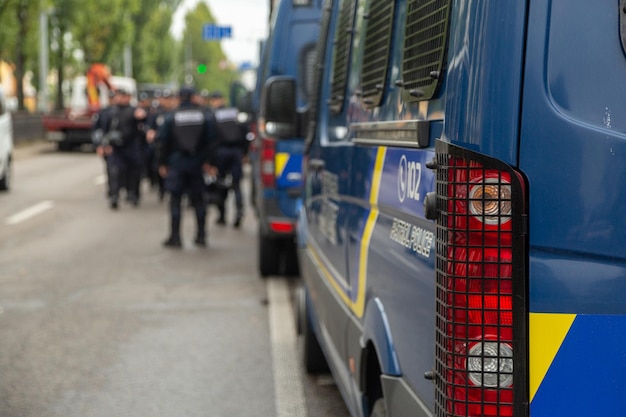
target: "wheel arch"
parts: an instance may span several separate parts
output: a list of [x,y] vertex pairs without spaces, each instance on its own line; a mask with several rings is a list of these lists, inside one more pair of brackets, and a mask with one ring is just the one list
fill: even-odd
[[370,411],[377,399],[383,397],[382,384],[380,378],[381,374],[397,376],[401,375],[401,370],[395,349],[388,320],[382,302],[377,297],[368,302],[365,312],[362,343],[363,348],[361,356],[360,367],[359,387],[364,396],[364,403]]

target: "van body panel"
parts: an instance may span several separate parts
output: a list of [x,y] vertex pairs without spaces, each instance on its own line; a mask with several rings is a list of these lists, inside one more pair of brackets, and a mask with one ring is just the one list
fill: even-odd
[[[591,9],[579,0],[563,5],[557,2],[539,3],[531,9],[525,83],[520,167],[527,177],[533,192],[530,209],[543,215],[531,217],[532,245],[534,250],[562,253],[565,258],[574,254],[593,263],[607,257],[622,270],[626,266],[626,241],[623,234],[626,224],[626,194],[626,120],[614,114],[622,114],[626,108],[626,85],[618,81],[626,72],[626,60],[619,41],[618,10],[613,2],[600,2]],[[577,31],[577,26],[591,20],[595,23],[590,31]],[[544,272],[537,271],[537,283],[543,280]],[[599,78],[616,81],[601,83]],[[583,296],[593,298],[593,293]],[[579,51],[585,51],[584,59]],[[571,46],[563,48],[564,42]]]
[[[273,248],[269,256],[275,256],[281,259],[292,257],[290,249],[295,249],[295,231],[276,231],[272,229],[272,223],[295,224],[301,204],[304,138],[297,133],[290,137],[273,137],[265,132],[263,123],[252,123],[260,128],[257,136],[250,148],[250,159],[253,173],[252,198],[254,207],[259,220],[259,244]],[[262,99],[264,95],[266,81],[275,76],[290,76],[299,82],[296,93],[296,110],[301,111],[308,105],[311,86],[311,72],[313,51],[319,35],[319,21],[322,0],[314,0],[308,5],[297,5],[290,1],[281,1],[274,13],[269,36],[263,43],[255,90],[252,102],[255,116],[262,117],[263,107]],[[280,270],[280,262],[260,260],[261,276],[278,274]],[[271,160],[264,160],[263,145],[265,140],[271,140],[273,156]],[[275,173],[272,181],[267,181],[267,168],[271,164]],[[273,265],[272,269],[263,265]]]
[[626,202],[626,120],[614,115],[624,113],[626,106],[626,86],[619,81],[626,72],[626,60],[620,41],[619,22],[623,13],[615,2],[605,1],[589,4],[579,0],[563,3],[554,1],[530,3],[524,81],[519,167],[526,177],[531,191],[529,225],[530,247],[529,260],[530,324],[530,411],[533,416],[618,415],[626,408],[626,377],[624,327],[626,323],[626,310],[622,296],[626,290],[626,241],[624,237]]
[[[626,407],[625,318],[626,230],[626,119],[619,117],[626,109],[626,84],[618,82],[626,71],[626,22],[625,3],[606,0],[592,5],[584,1],[451,1],[446,54],[440,81],[432,99],[407,99],[403,77],[405,18],[421,7],[437,7],[447,2],[394,1],[393,31],[378,104],[364,102],[361,87],[370,4],[387,6],[392,3],[358,1],[343,102],[337,104],[333,63],[340,14],[347,0],[328,0],[332,10],[319,88],[319,103],[305,157],[303,215],[299,230],[302,256],[315,254],[302,270],[305,289],[311,296],[316,334],[352,416],[368,416],[378,396],[384,397],[388,415],[510,415],[521,417],[620,415]],[[498,192],[512,196],[494,198],[510,204],[509,214],[492,221],[483,216],[490,200],[474,197],[496,183]],[[498,381],[495,386],[479,379],[492,372],[469,367],[484,365],[488,355],[471,356],[491,343],[498,348]],[[480,404],[480,395],[491,395],[509,397],[496,407]],[[437,204],[427,220],[424,205],[429,194]],[[479,336],[468,336],[477,325],[484,326]],[[462,229],[463,221],[481,227]],[[495,291],[488,286],[500,278]],[[497,206],[498,217],[507,206]]]
[[[388,322],[393,345],[400,360],[400,371],[410,385],[425,393],[425,398],[433,397],[433,384],[422,377],[424,373],[432,368],[434,327],[434,249],[432,251],[434,227],[433,223],[423,218],[423,197],[433,189],[434,179],[433,172],[425,168],[425,163],[432,159],[432,151],[400,149],[381,147],[375,152],[370,148],[356,147],[352,161],[360,161],[353,165],[352,179],[365,178],[372,184],[378,183],[378,192],[364,184],[353,184],[351,190],[362,190],[361,201],[352,208],[349,247],[350,280],[353,302],[360,304],[359,296],[367,297],[364,302],[369,302],[368,293],[382,302]],[[363,166],[370,169],[369,175],[364,175]],[[369,227],[373,227],[371,234],[366,233]],[[392,275],[393,285],[388,285]],[[376,158],[380,159],[376,170]],[[412,331],[406,331],[407,325]]]
[[445,93],[445,125],[444,138],[450,142],[499,159],[513,166],[517,166],[520,94],[522,83],[526,18],[526,1],[506,2],[489,0],[469,3],[455,7],[451,18],[450,39],[447,60],[445,83],[441,91]]

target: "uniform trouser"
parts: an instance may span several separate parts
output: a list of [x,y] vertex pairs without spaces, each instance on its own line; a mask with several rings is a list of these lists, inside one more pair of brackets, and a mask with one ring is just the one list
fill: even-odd
[[110,169],[109,156],[105,155],[103,158],[106,174],[106,197],[109,198],[111,197],[111,192],[112,188],[111,183],[111,178]]
[[[235,204],[237,212],[237,217],[240,218],[243,214],[243,199],[240,186],[242,175],[242,168],[243,150],[238,147],[219,147],[217,151],[217,168],[221,177],[226,177],[229,173],[232,177],[232,181],[231,188],[235,196]],[[222,201],[222,205],[218,207],[221,216],[223,219],[225,207],[224,201]]]
[[187,193],[192,203],[195,210],[197,229],[197,237],[202,238],[206,237],[206,229],[205,225],[206,219],[206,209],[203,198],[204,180],[201,167],[185,168],[170,167],[165,182],[166,189],[170,194],[171,237],[180,238],[180,225],[182,214],[181,202],[183,194]]
[[133,148],[114,148],[113,153],[107,157],[107,169],[109,177],[110,197],[112,200],[117,201],[121,188],[126,188],[127,198],[138,200],[139,196],[139,187],[141,175],[142,164],[140,152]]
[[159,179],[158,169],[158,165],[156,157],[156,150],[154,144],[149,144],[145,146],[145,169],[146,177],[149,179],[151,186],[157,186]]

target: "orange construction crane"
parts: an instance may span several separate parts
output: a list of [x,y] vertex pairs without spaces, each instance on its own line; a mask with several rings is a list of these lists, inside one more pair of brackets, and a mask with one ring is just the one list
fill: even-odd
[[115,90],[110,81],[111,74],[107,66],[100,63],[94,63],[89,68],[86,74],[87,80],[87,89],[88,105],[91,110],[95,110],[100,107],[100,103],[98,86],[101,84],[105,84],[109,90],[113,91]]

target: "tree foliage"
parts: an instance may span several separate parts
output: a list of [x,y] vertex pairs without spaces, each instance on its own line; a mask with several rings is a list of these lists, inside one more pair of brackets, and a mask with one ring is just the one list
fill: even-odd
[[[210,23],[217,24],[207,4],[201,2],[185,16],[185,29],[183,39],[184,62],[186,62],[184,82],[188,84],[193,84],[199,90],[205,89],[209,91],[220,90],[226,93],[231,82],[236,79],[236,73],[229,65],[220,43],[215,41],[207,41],[202,39],[202,29],[205,24]],[[198,65],[203,65],[206,70],[202,73],[198,71]]]
[[135,40],[132,45],[133,67],[133,74],[139,82],[162,83],[170,82],[175,77],[178,66],[176,59],[176,52],[178,48],[178,43],[171,35],[169,31],[172,24],[173,14],[180,4],[182,0],[142,0],[142,6],[134,16],[133,20],[134,24]]
[[[183,84],[188,80],[199,89],[227,91],[229,85],[236,77],[236,72],[229,65],[219,42],[202,40],[202,26],[207,23],[216,23],[206,2],[201,2],[185,16],[186,28],[182,39],[178,40],[170,32],[174,13],[183,0],[0,0],[0,59],[14,65],[16,78],[21,80],[27,74],[31,74],[34,84],[38,87],[40,25],[39,18],[42,11],[48,19],[49,65],[56,79],[57,105],[62,108],[62,85],[64,80],[84,73],[90,64],[98,62],[107,64],[115,75],[124,73],[124,49],[130,46],[132,53],[132,72],[138,83],[172,83]],[[197,72],[198,63],[206,65],[206,73]],[[23,97],[19,96],[19,106],[23,106]]]
[[[13,64],[16,79],[19,80],[23,79],[28,69],[34,65],[37,49],[36,38],[34,35],[34,30],[37,26],[37,13],[39,8],[37,3],[27,0],[0,0],[0,20],[2,23],[0,26],[0,60]],[[15,86],[18,99],[19,110],[24,109],[24,94],[22,82],[17,82]]]

